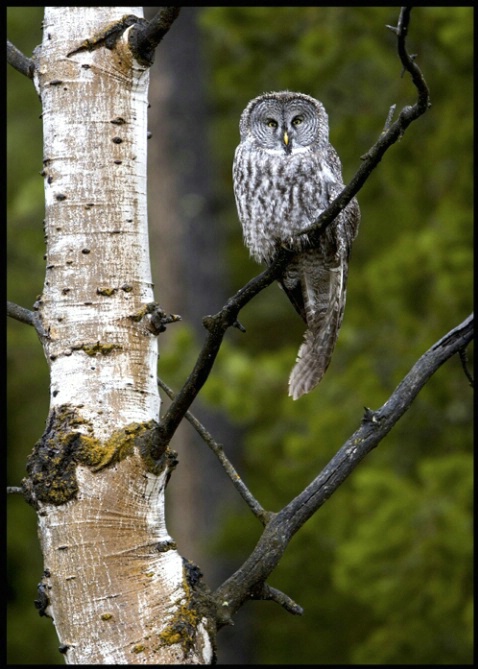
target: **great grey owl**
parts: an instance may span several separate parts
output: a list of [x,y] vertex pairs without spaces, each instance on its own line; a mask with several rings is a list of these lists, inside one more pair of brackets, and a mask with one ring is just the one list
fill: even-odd
[[300,232],[310,226],[344,187],[340,159],[329,141],[328,116],[322,104],[308,95],[286,91],[264,94],[250,101],[241,116],[240,125],[241,141],[235,152],[233,171],[234,192],[245,244],[256,261],[270,263],[275,257],[279,248],[284,245],[296,253],[278,281],[297,311],[307,324],[307,329],[289,380],[289,395],[296,399],[313,389],[321,380],[330,362],[344,314],[349,257],[352,243],[358,231],[360,215],[358,202],[354,198],[325,231],[317,248],[309,249],[307,235],[296,236]]

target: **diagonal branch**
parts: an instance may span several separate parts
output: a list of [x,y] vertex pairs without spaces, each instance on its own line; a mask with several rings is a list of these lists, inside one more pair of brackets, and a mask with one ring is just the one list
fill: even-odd
[[46,336],[43,326],[39,317],[38,312],[31,311],[11,301],[7,301],[7,316],[34,327],[40,339]]
[[463,370],[466,377],[471,387],[474,388],[474,379],[469,369],[468,368],[468,360],[467,356],[466,351],[467,350],[463,349],[459,351],[459,355]]
[[366,455],[372,451],[389,432],[411,405],[420,391],[434,373],[451,357],[465,348],[472,341],[474,330],[474,319],[471,315],[432,346],[415,364],[382,407],[376,411],[366,410],[360,426],[341,448],[314,481],[279,512],[273,516],[248,559],[214,594],[217,606],[218,626],[229,624],[232,616],[250,596],[262,586],[278,563],[292,537],[303,525],[326,501],[352,472]]
[[[217,315],[204,317],[203,322],[208,334],[193,370],[163,418],[160,425],[160,440],[163,446],[167,445],[181,421],[207,379],[220,349],[226,330],[236,322],[240,310],[258,293],[277,279],[293,254],[286,249],[282,249],[267,269],[250,281],[234,295]],[[428,88],[422,75],[414,60],[408,55],[405,45],[410,16],[410,8],[401,8],[398,25],[394,30],[397,36],[399,56],[404,69],[410,73],[418,94],[416,105],[404,107],[393,125],[387,117],[386,129],[364,157],[362,164],[348,185],[317,219],[315,223],[300,234],[307,234],[311,247],[317,246],[324,231],[360,190],[385,153],[404,133],[407,127],[427,110],[430,104]]]
[[422,74],[412,57],[408,54],[405,43],[409,24],[411,8],[401,8],[397,27],[391,29],[397,34],[397,49],[404,71],[409,72],[412,78],[413,83],[417,90],[417,102],[412,106],[405,106],[401,111],[397,120],[392,124],[390,123],[392,110],[390,110],[384,130],[378,140],[362,158],[362,164],[349,183],[329,206],[309,228],[305,229],[299,234],[308,236],[311,246],[317,245],[320,238],[324,231],[360,190],[363,186],[372,172],[380,162],[386,151],[401,138],[410,124],[426,112],[431,105],[428,87]]
[[[203,425],[194,415],[187,411],[185,417],[217,457],[231,481],[253,513],[261,522],[265,526],[269,520],[272,514],[266,511],[254,497],[245,484],[225,454],[222,445],[217,442]],[[166,393],[171,400],[174,400],[175,394],[164,381],[158,378],[158,384]]]
[[161,7],[154,17],[149,21],[143,21],[137,24],[130,33],[129,42],[133,53],[138,61],[146,65],[150,66],[154,61],[155,50],[169,30],[178,16],[181,8],[175,5],[174,7]]
[[272,587],[267,584],[263,584],[260,588],[251,593],[251,598],[258,600],[267,600],[274,601],[283,607],[285,610],[293,615],[302,615],[304,610],[300,606],[284,593]]
[[159,427],[159,438],[161,445],[166,446],[202,387],[206,381],[213,366],[227,329],[236,324],[239,311],[246,304],[258,293],[273,282],[280,271],[285,265],[290,254],[287,250],[283,249],[273,264],[259,275],[253,278],[230,299],[219,313],[213,316],[207,316],[203,319],[203,323],[208,332],[207,336],[192,372],[168,409],[161,421]]
[[33,60],[27,57],[7,39],[7,62],[22,74],[31,79],[33,78],[34,68],[34,64]]
[[7,301],[7,316],[24,323],[30,325],[35,326],[35,322],[34,318],[35,314],[30,310],[23,307],[11,301]]

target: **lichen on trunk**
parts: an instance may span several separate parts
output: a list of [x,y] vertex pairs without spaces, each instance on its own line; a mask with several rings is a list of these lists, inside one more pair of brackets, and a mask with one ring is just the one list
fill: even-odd
[[128,31],[143,18],[141,8],[46,7],[42,43],[35,53],[34,81],[43,107],[46,265],[44,288],[35,305],[44,333],[42,342],[50,371],[50,408],[45,430],[29,458],[23,486],[26,497],[37,511],[44,570],[36,602],[40,615],[52,616],[66,662],[74,664],[144,664],[209,663],[214,657],[215,624],[208,591],[202,583],[199,570],[181,557],[165,523],[164,491],[176,463],[176,453],[158,443],[159,399],[157,384],[158,328],[151,327],[154,299],[149,254],[146,193],[146,164],[148,68],[134,59],[128,43]]

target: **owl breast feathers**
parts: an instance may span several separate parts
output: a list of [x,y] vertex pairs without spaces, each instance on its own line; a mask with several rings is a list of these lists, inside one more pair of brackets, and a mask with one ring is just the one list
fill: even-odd
[[354,198],[323,233],[318,247],[309,249],[307,235],[297,235],[312,224],[344,187],[339,157],[329,142],[328,118],[323,105],[312,97],[299,93],[281,92],[262,95],[249,102],[241,117],[240,126],[241,141],[236,150],[233,168],[234,192],[245,244],[256,261],[269,263],[273,261],[281,245],[285,244],[296,253],[278,281],[297,311],[308,325],[289,382],[289,394],[296,399],[313,389],[321,380],[330,362],[344,314],[348,268],[351,245],[357,233],[360,217],[358,203]]

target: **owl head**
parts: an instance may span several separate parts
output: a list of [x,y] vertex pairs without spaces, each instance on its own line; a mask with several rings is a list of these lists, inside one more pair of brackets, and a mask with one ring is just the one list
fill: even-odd
[[270,151],[289,154],[310,148],[319,149],[328,145],[328,117],[323,104],[306,94],[284,91],[264,94],[250,101],[241,116],[240,125],[241,141],[251,142],[256,146]]

